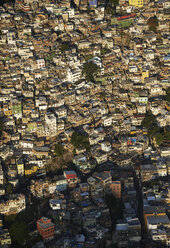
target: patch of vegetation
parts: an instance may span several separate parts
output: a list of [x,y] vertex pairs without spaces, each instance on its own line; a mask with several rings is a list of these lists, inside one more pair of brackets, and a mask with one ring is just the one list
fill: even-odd
[[24,243],[29,237],[28,233],[29,231],[27,226],[25,222],[21,221],[19,222],[14,222],[11,226],[9,230],[10,235],[12,240],[15,245],[15,247],[22,247],[22,246]]
[[66,43],[62,43],[60,48],[62,53],[63,52],[64,52],[69,50],[70,48],[70,46]]
[[166,90],[166,93],[165,100],[170,103],[170,88],[169,86]]
[[9,58],[11,57],[7,56],[3,58],[2,57],[2,61],[9,61],[11,59]]
[[86,55],[84,56],[85,60],[86,61],[87,61],[93,58],[93,55],[89,54],[90,55]]
[[153,126],[154,121],[155,123],[155,118],[153,114],[152,114],[149,110],[146,114],[145,118],[143,120],[141,125],[144,127],[149,128],[152,124]]
[[106,13],[111,15],[115,15],[115,10],[112,8],[114,7],[108,6],[106,8]]
[[110,4],[115,6],[119,5],[119,0],[109,0],[109,2]]
[[37,212],[36,206],[33,207],[35,208],[28,207],[30,208],[27,208],[23,211],[19,213],[18,214],[16,219],[18,220],[16,221],[23,221],[28,224],[29,223],[34,220],[34,216]]
[[83,66],[82,74],[85,75],[85,79],[88,81],[94,81],[94,76],[96,75],[100,68],[95,64],[91,61],[90,62],[86,62]]
[[63,171],[62,167],[56,167],[52,170],[49,169],[47,172],[47,176],[51,178],[54,178],[54,176],[63,175]]
[[11,237],[12,245],[11,247],[20,248],[28,248],[33,246],[29,243],[32,238],[32,237],[29,236],[29,233],[33,230],[31,230],[33,225],[37,222],[36,221],[39,217],[39,212],[40,210],[38,206],[40,202],[38,199],[34,198],[32,198],[32,204],[28,206],[27,207],[26,209],[17,214],[13,214],[5,216],[4,215],[3,221],[3,225],[8,228],[9,232]]
[[147,128],[147,134],[149,138],[155,138],[155,140],[158,146],[160,146],[164,140],[166,140],[170,139],[170,132],[163,129],[158,126],[154,115],[149,111],[146,115],[144,119],[141,124],[142,126]]
[[159,145],[163,142],[164,138],[164,137],[165,136],[160,133],[156,133],[155,135],[155,139],[158,146]]
[[59,157],[60,157],[64,154],[65,150],[63,146],[60,144],[56,144],[54,149],[54,153]]
[[45,57],[45,61],[46,60],[50,62],[54,61],[53,60],[53,56],[54,58],[55,53],[50,54],[49,56]]
[[152,17],[150,17],[147,22],[148,26],[150,31],[157,32],[157,29],[159,25],[158,20],[156,16]]
[[8,183],[6,186],[6,193],[8,194],[12,194],[14,189],[14,186],[12,184]]
[[74,146],[75,149],[80,148],[84,148],[88,150],[90,149],[90,145],[88,139],[88,137],[84,135],[77,132],[74,132],[71,137],[71,142]]
[[12,243],[12,247],[16,247],[18,248],[23,247],[27,247],[23,244],[25,244],[25,242],[30,240],[29,232],[32,230],[29,230],[29,224],[35,221],[35,218],[37,218],[38,209],[37,200],[35,204],[35,202],[31,205],[32,206],[25,209],[25,210],[17,214],[7,215],[9,216],[4,216],[4,222],[5,226],[9,229],[9,232],[11,237]]
[[6,225],[8,229],[12,224],[13,223],[15,222],[16,218],[17,215],[15,214],[10,214],[12,215],[7,215],[4,217],[5,225],[5,227]]

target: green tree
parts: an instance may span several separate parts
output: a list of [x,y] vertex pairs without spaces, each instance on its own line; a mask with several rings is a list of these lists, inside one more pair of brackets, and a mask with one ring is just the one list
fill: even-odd
[[55,146],[54,153],[59,157],[63,155],[65,151],[64,147],[60,144],[56,144]]
[[154,136],[157,144],[158,146],[163,142],[164,136],[160,133],[156,133]]
[[88,142],[88,137],[82,134],[80,134],[76,132],[74,132],[71,137],[71,143],[74,145],[75,149],[78,148],[82,148],[89,149],[90,147],[89,140]]
[[36,209],[34,209],[30,207],[28,208],[27,208],[23,211],[21,211],[21,212],[17,214],[16,219],[19,223],[20,222],[24,221],[24,223],[28,223],[27,224],[34,220],[34,213]]
[[52,62],[53,60],[53,56],[54,58],[55,53],[53,53],[51,54],[45,58],[47,61]]
[[143,121],[142,122],[142,126],[147,128],[147,134],[149,138],[155,138],[155,140],[158,146],[160,146],[164,140],[166,141],[170,140],[170,132],[162,128],[161,128],[158,126],[155,118],[151,112],[147,112],[147,113]]
[[99,71],[99,67],[91,61],[89,62],[87,62],[83,65],[82,74],[85,75],[85,79],[88,81],[94,81],[94,77],[97,73]]
[[165,131],[164,134],[164,139],[168,141],[170,140],[170,131]]
[[61,47],[61,51],[64,52],[70,49],[70,46],[68,44],[64,43],[62,43],[60,49]]
[[160,129],[156,123],[152,125],[148,128],[148,136],[150,137],[154,137],[156,133],[160,133]]
[[156,32],[159,25],[158,20],[156,16],[152,17],[150,17],[147,22],[148,26],[150,31],[152,31]]
[[155,118],[153,114],[149,111],[146,113],[146,115],[141,124],[142,126],[148,128],[152,125],[153,125],[154,121],[155,123]]
[[5,226],[9,227],[16,219],[17,214],[16,216],[16,214],[10,214],[12,215],[7,215],[4,217],[5,225]]
[[170,88],[169,86],[166,90],[166,93],[165,100],[170,103]]
[[93,55],[89,54],[91,55],[85,55],[85,57],[84,55],[85,61],[87,61],[93,58]]
[[110,4],[115,6],[119,5],[119,0],[109,0],[109,2]]
[[111,6],[108,5],[106,8],[106,14],[116,15],[115,14],[115,9]]
[[12,184],[8,183],[6,187],[6,193],[11,194],[13,193],[14,187]]
[[26,240],[27,240],[29,236],[28,235],[29,229],[28,231],[27,224],[24,222],[14,222],[9,229],[9,231],[11,238],[14,244],[15,242],[17,248],[17,245],[23,245]]

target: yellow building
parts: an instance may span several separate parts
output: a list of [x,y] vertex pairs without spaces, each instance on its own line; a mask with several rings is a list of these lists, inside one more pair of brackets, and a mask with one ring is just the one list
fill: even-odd
[[130,135],[135,135],[136,134],[136,130],[132,130],[134,131],[130,131]]
[[12,116],[12,110],[10,106],[10,104],[6,103],[4,103],[3,106],[3,111],[5,116]]
[[143,134],[146,135],[147,135],[147,129],[144,128],[143,130]]
[[136,7],[140,7],[138,8],[143,7],[143,0],[129,0],[129,5],[135,6]]
[[25,172],[26,177],[27,176],[33,174],[38,170],[38,166],[36,165],[28,165],[27,167],[26,165]]
[[170,111],[170,103],[166,102],[166,105],[165,106],[168,111]]
[[8,116],[12,116],[12,110],[8,109],[5,109],[4,111],[4,115]]
[[142,83],[144,83],[145,78],[148,78],[149,76],[149,71],[148,70],[146,71],[142,71]]

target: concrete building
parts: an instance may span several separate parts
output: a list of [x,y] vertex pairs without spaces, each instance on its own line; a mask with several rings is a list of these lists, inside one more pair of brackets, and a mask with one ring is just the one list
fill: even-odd
[[43,217],[37,221],[37,228],[39,233],[42,237],[44,241],[46,241],[50,240],[54,238],[54,232],[55,224],[50,221],[52,220],[45,217]]

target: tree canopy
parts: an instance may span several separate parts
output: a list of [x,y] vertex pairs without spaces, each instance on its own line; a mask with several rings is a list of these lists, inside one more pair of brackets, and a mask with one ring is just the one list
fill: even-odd
[[55,146],[54,153],[59,157],[63,155],[65,150],[63,146],[60,144],[56,144]]
[[24,221],[24,223],[28,223],[27,224],[34,220],[34,214],[38,213],[37,212],[37,206],[34,206],[34,208],[28,207],[30,208],[26,208],[23,212],[22,210],[21,212],[17,214],[16,220],[20,222]]
[[148,26],[150,31],[152,31],[156,32],[157,31],[157,27],[159,26],[158,20],[156,16],[152,17],[150,17],[147,22]]
[[13,223],[10,228],[9,231],[11,238],[16,245],[16,247],[24,244],[24,243],[28,238],[28,229],[26,223],[22,221],[23,222],[19,221],[17,221]]
[[71,143],[74,145],[75,149],[78,148],[82,148],[89,149],[90,145],[88,139],[88,137],[84,135],[77,132],[74,132],[71,137]]
[[157,145],[160,145],[162,142],[164,138],[164,136],[160,133],[156,133],[155,136],[155,138]]
[[115,6],[119,5],[119,0],[109,0],[109,3]]
[[88,81],[94,81],[94,77],[97,73],[99,71],[99,67],[94,63],[91,61],[90,62],[86,62],[83,66],[82,74],[85,75],[85,79]]
[[54,58],[55,53],[53,53],[51,54],[46,57],[45,56],[45,60],[49,61],[50,62],[54,61],[53,60],[53,56]]
[[170,103],[170,88],[169,86],[166,90],[166,93],[165,100]]
[[157,145],[158,144],[159,146],[162,141],[162,139],[160,137],[162,131],[160,127],[157,124],[155,116],[149,111],[146,115],[143,121],[142,122],[142,126],[147,128],[147,134],[149,138],[154,137],[155,137],[156,142],[158,141]]
[[147,134],[149,138],[154,138],[158,146],[159,146],[163,143],[162,142],[170,139],[170,132],[166,130],[163,128],[159,127],[156,121],[156,119],[154,115],[149,111],[146,115],[143,121],[142,122],[142,126],[147,128]]
[[64,43],[62,43],[60,49],[61,47],[61,51],[64,52],[70,49],[70,46],[68,44]]
[[153,125],[154,121],[155,123],[155,118],[153,114],[149,111],[148,111],[145,117],[142,122],[142,126],[148,128],[152,125]]
[[12,184],[8,183],[6,186],[6,193],[11,194],[13,193],[14,187]]

